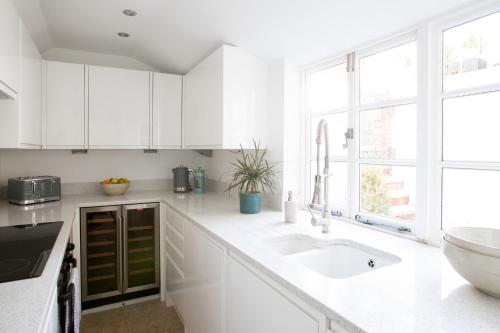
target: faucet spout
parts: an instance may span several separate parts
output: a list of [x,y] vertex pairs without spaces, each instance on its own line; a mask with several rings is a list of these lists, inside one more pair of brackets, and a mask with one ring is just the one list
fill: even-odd
[[[317,158],[317,168],[315,178],[315,183],[312,201],[312,205],[321,205],[323,202],[323,212],[321,221],[317,218],[311,221],[313,225],[322,225],[325,233],[329,232],[328,227],[330,223],[329,193],[329,150],[328,129],[328,125],[325,119],[321,119],[318,125],[316,135],[316,140],[317,150],[316,154]],[[320,150],[323,143],[325,147],[324,162],[324,168],[323,173],[321,173],[320,162]]]

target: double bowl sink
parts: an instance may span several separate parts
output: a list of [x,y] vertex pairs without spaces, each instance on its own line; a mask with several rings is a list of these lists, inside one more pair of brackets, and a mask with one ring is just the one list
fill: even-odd
[[399,263],[401,259],[395,255],[346,239],[332,239],[324,240],[301,234],[290,235],[268,239],[262,242],[268,247],[278,253],[326,277],[336,279],[344,279]]

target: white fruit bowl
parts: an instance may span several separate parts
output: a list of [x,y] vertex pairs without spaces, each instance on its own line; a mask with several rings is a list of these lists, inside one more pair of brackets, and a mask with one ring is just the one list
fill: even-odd
[[111,196],[122,195],[127,191],[130,185],[130,183],[112,184],[104,184],[100,183],[103,189],[106,194]]
[[454,227],[445,231],[443,238],[449,243],[468,250],[500,258],[500,230],[495,229],[472,227]]
[[460,247],[450,243],[443,237],[441,246],[444,254],[454,269],[465,279],[477,288],[487,293],[496,297],[500,297],[500,258]]

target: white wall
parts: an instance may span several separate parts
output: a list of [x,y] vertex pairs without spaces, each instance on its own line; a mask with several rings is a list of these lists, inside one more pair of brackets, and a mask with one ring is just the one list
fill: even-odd
[[93,150],[85,154],[73,154],[69,151],[41,150],[0,150],[0,186],[6,186],[8,178],[21,176],[38,175],[53,175],[60,176],[63,183],[75,183],[96,182],[109,177],[127,177],[132,180],[145,180],[172,179],[172,168],[181,164],[191,167],[204,166],[204,158],[199,154],[192,151],[168,150],[159,151],[155,154],[145,154],[140,150]]
[[62,48],[53,48],[46,51],[42,54],[44,59],[48,60],[65,62],[87,64],[91,65],[115,67],[151,71],[155,71],[155,69],[133,58],[122,56],[75,50]]

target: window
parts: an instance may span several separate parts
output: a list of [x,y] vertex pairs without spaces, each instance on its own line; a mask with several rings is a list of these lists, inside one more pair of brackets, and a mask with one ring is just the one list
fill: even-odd
[[376,215],[386,218],[407,222],[415,221],[416,215],[415,205],[416,201],[416,119],[417,109],[416,105],[417,67],[416,41],[409,41],[374,53],[368,52],[367,56],[361,55],[359,59],[359,104],[358,109],[359,125],[357,129],[359,134],[359,152],[357,160],[359,171],[359,215]]
[[500,228],[498,221],[491,217],[491,210],[498,203],[500,180],[500,133],[499,129],[500,119],[500,41],[497,34],[500,29],[500,12],[458,23],[454,22],[441,30],[441,83],[438,99],[441,110],[442,130],[440,134],[442,141],[442,152],[440,161],[441,195],[441,230],[457,225],[468,225]]
[[[309,201],[312,195],[315,174],[323,174],[324,146],[320,151],[320,166],[317,162],[316,132],[319,121],[324,118],[329,126],[331,207],[342,212],[346,216],[353,218],[358,215],[371,219],[382,219],[386,223],[403,224],[412,223],[416,217],[416,134],[417,60],[415,35],[411,34],[393,41],[381,48],[364,50],[358,56],[352,53],[336,61],[311,68],[306,72],[308,133],[308,160],[307,187]],[[356,139],[347,141],[345,134],[351,127]],[[352,194],[359,199],[352,200]]]
[[[500,4],[491,3],[476,7],[469,12],[463,11],[419,26],[416,31],[357,50],[333,61],[310,67],[305,69],[307,116],[306,201],[311,199],[314,175],[323,172],[323,161],[316,163],[316,126],[321,119],[326,119],[330,129],[331,205],[350,219],[370,220],[379,224],[408,227],[419,238],[438,243],[444,229],[459,225],[490,227],[500,229],[500,224],[493,210],[500,198],[500,76]],[[347,141],[343,135],[351,128],[355,136]]]
[[316,132],[319,121],[324,118],[327,122],[329,129],[330,175],[330,207],[346,215],[348,204],[348,197],[349,159],[348,151],[344,146],[345,142],[344,133],[349,126],[349,76],[346,70],[347,64],[344,58],[337,60],[309,70],[306,77],[307,92],[308,120],[309,162],[307,166],[308,171],[307,190],[308,199],[312,197],[315,174],[323,174],[324,164],[324,145],[321,146],[320,155],[320,165],[317,164],[317,157]]

